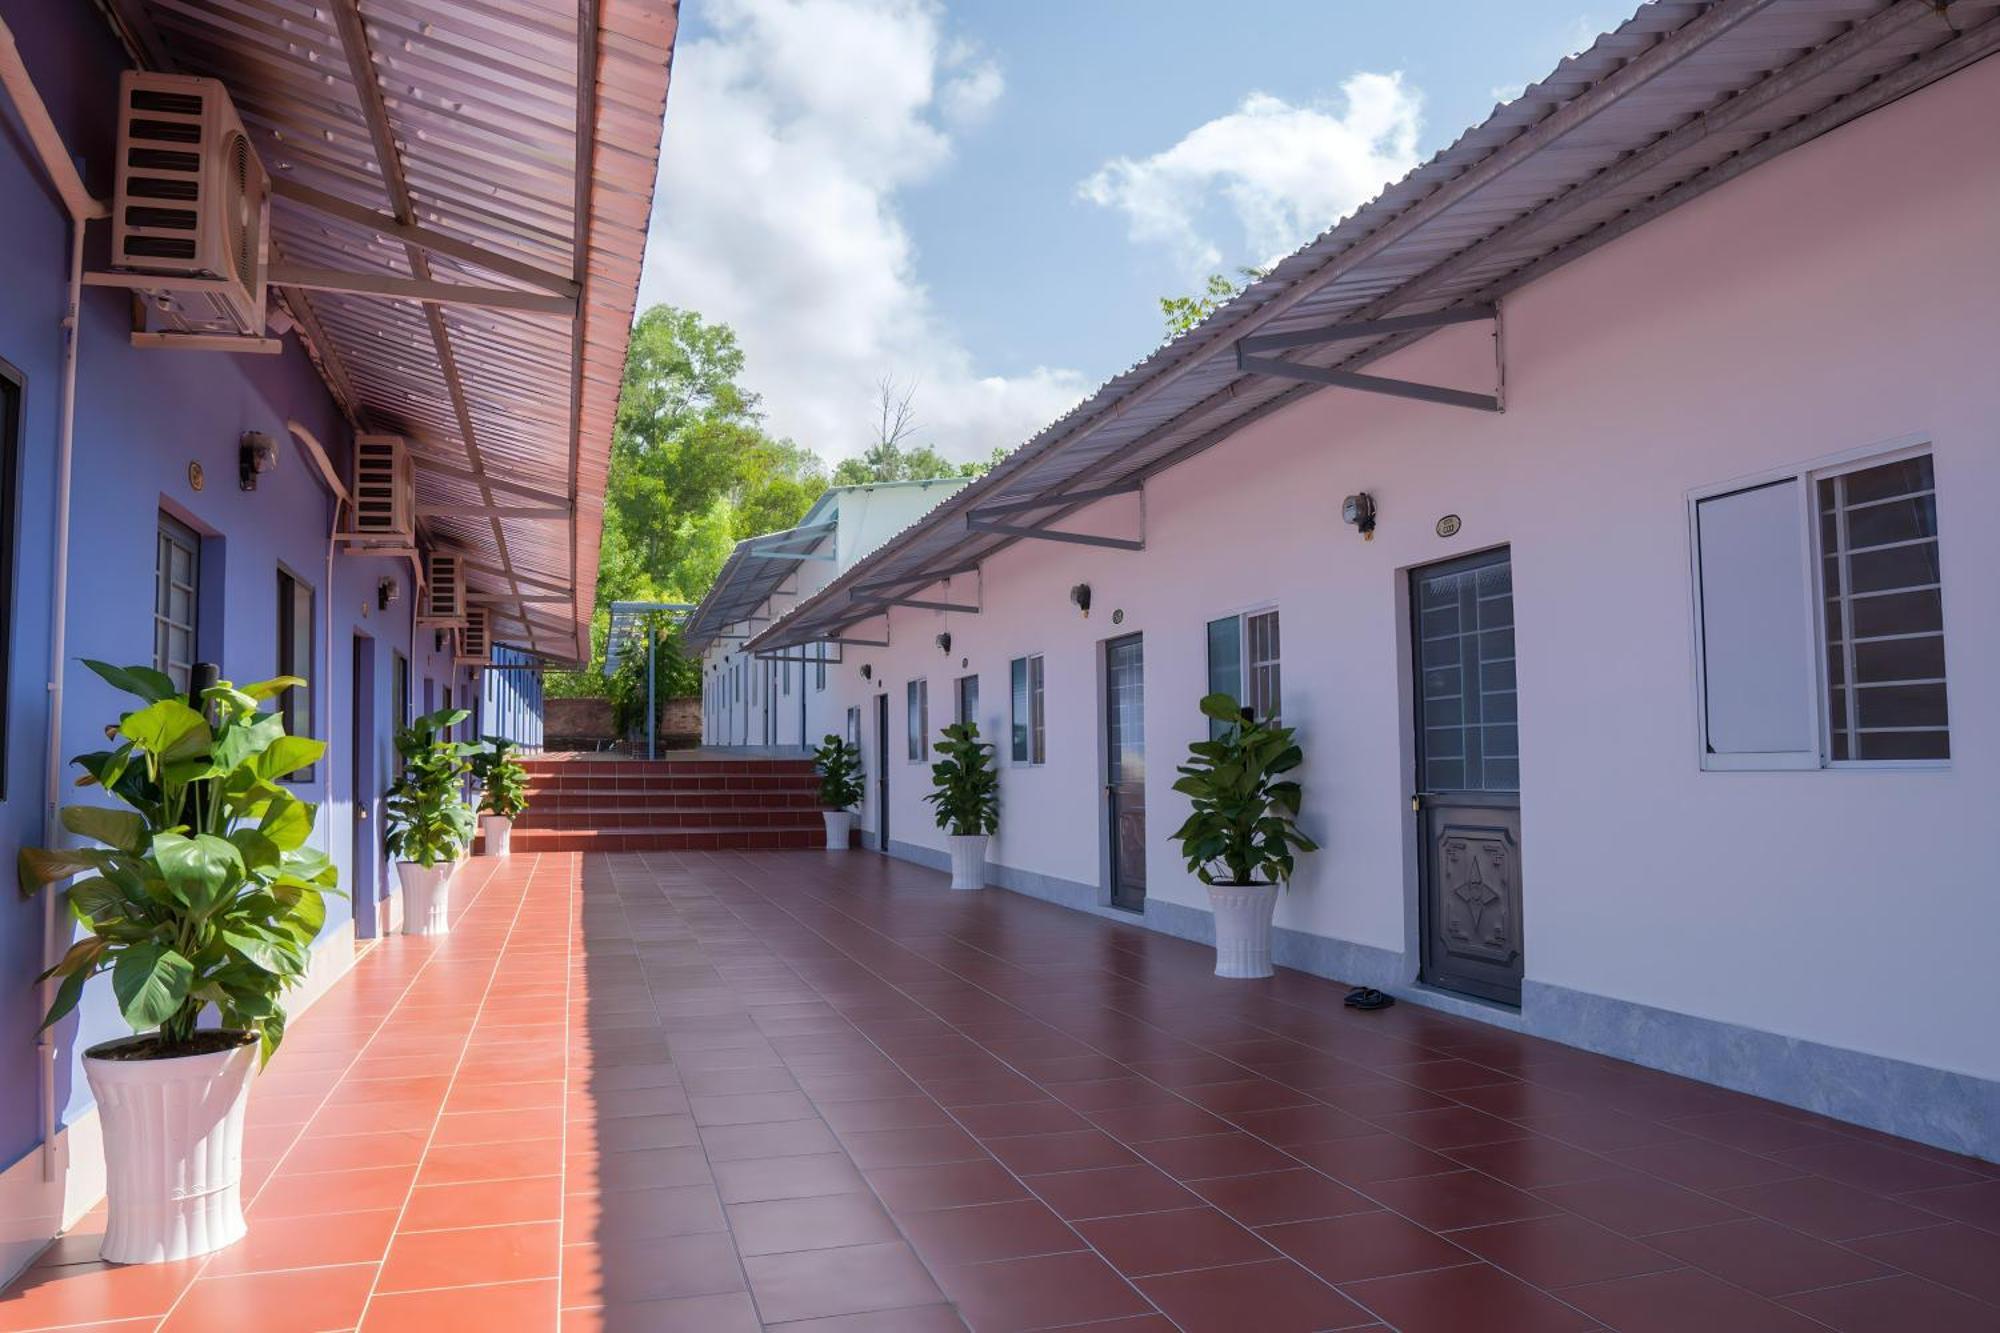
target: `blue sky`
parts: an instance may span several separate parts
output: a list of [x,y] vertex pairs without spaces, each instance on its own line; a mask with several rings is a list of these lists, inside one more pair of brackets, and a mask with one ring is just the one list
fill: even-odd
[[1423,5],[1330,0],[686,0],[642,299],[689,305],[738,329],[771,426],[834,459],[865,446],[881,379],[910,389],[928,441],[961,458],[1014,444],[1159,341],[1158,296],[1194,288],[1205,270],[1262,262],[1291,249],[1457,134],[1629,11],[1577,0],[1439,0]]

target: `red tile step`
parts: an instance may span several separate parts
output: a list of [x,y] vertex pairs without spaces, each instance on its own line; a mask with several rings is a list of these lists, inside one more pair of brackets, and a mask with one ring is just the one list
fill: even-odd
[[540,852],[612,852],[736,850],[804,850],[824,845],[824,828],[776,828],[747,826],[691,828],[667,830],[583,829],[516,829],[510,841],[513,853]]

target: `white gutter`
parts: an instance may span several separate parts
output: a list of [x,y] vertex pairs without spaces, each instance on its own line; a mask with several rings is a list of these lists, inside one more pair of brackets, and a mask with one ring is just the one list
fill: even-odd
[[[60,321],[63,349],[58,425],[57,490],[46,734],[43,841],[48,846],[58,845],[62,765],[63,670],[66,652],[66,607],[70,543],[71,491],[80,306],[86,221],[109,216],[109,206],[89,193],[23,63],[11,30],[0,20],[0,80],[70,217],[71,253],[64,312]],[[52,1182],[57,1176],[56,1042],[53,1029],[46,1029],[37,1038],[43,1178]],[[56,893],[43,890],[42,953],[44,968],[58,961],[67,944],[58,947]],[[44,1011],[53,1002],[57,982],[52,978],[41,985]]]

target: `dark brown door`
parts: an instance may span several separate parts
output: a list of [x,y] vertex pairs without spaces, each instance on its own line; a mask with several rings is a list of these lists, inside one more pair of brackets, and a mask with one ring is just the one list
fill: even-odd
[[1143,912],[1146,894],[1143,687],[1143,649],[1140,635],[1130,635],[1105,644],[1105,731],[1110,900],[1115,907]]
[[1523,950],[1514,616],[1509,553],[1504,549],[1413,571],[1412,596],[1418,831],[1422,842],[1419,920],[1423,980],[1440,987],[1508,1004],[1520,1003]]

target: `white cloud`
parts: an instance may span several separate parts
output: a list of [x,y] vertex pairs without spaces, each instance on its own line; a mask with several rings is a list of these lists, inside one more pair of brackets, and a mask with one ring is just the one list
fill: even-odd
[[[1261,92],[1248,95],[1237,110],[1200,125],[1165,150],[1140,158],[1120,157],[1107,163],[1078,187],[1086,200],[1125,212],[1134,241],[1167,245],[1193,281],[1230,263],[1263,263],[1292,251],[1414,166],[1422,112],[1420,94],[1404,85],[1400,74],[1358,73],[1343,83],[1339,104],[1295,105]],[[1241,239],[1218,240],[1214,223],[1219,206],[1234,216]]]
[[983,457],[997,445],[1016,445],[1076,402],[1086,386],[1078,373],[1049,367],[1014,376],[985,375],[930,300],[917,274],[917,252],[898,212],[897,191],[934,175],[951,159],[953,134],[986,116],[1005,91],[1001,70],[980,51],[949,36],[935,0],[714,0],[703,8],[714,34],[681,44],[676,64],[641,300],[689,307],[734,327],[746,351],[748,385],[762,394],[770,428],[837,460],[868,445],[878,382],[887,375],[915,385],[924,440],[957,458]]

